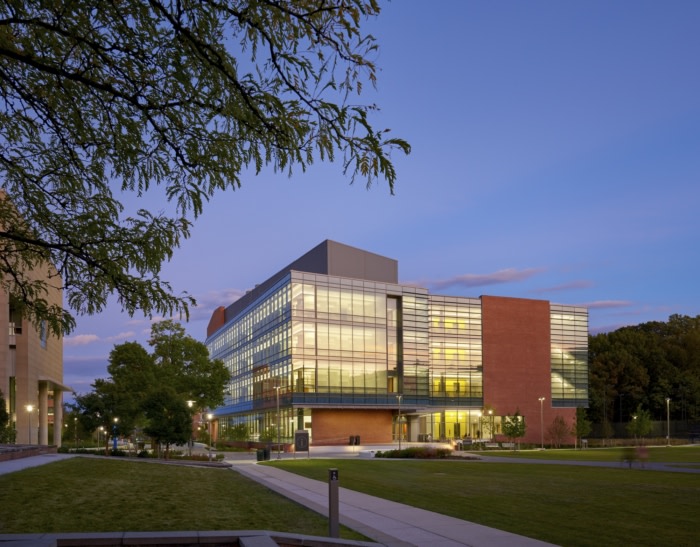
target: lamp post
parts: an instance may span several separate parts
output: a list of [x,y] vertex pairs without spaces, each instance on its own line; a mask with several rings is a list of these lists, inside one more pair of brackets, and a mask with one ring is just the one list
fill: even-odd
[[402,442],[401,419],[401,410],[402,394],[400,394],[396,396],[398,401],[398,407],[397,428],[398,434],[399,450],[401,450],[402,446]]
[[101,434],[103,430],[104,432],[104,428],[103,426],[99,426],[97,432],[97,438],[98,450],[101,446]]
[[32,404],[26,404],[26,409],[28,413],[29,420],[28,437],[28,444],[32,445],[32,428],[31,421],[32,415],[34,408]]
[[76,417],[74,417],[74,445],[77,450],[78,436],[78,428],[77,430],[78,423],[77,425],[78,418]]
[[209,461],[211,461],[211,446],[212,440],[211,425],[211,421],[213,417],[213,413],[208,413],[207,416],[208,423],[209,441],[209,448],[208,446],[209,452]]
[[113,426],[112,430],[113,436],[113,450],[116,454],[117,448],[117,424],[119,419],[116,416],[113,420]]
[[488,412],[490,419],[489,418],[490,426],[490,432],[491,440],[493,443],[494,433],[494,427],[493,410],[489,408]]
[[544,445],[543,441],[544,435],[543,414],[543,402],[545,401],[545,397],[541,397],[538,399],[540,403],[541,425],[541,449],[544,450]]
[[281,443],[280,434],[281,434],[280,429],[280,404],[279,397],[280,385],[275,386],[276,392],[276,410],[277,432],[277,460],[281,459],[280,450],[280,441]]
[[[192,437],[192,416],[190,413],[190,435],[188,441],[188,451],[190,458],[192,455],[192,444],[193,446]],[[189,409],[192,413],[192,409],[195,402],[194,400],[186,400],[187,404]]]
[[671,399],[667,397],[665,400],[666,401],[667,419],[667,446],[670,446],[670,403]]

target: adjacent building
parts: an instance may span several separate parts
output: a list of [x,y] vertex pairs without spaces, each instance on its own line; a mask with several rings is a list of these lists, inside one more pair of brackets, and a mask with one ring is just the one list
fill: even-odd
[[[51,335],[44,321],[37,329],[20,314],[7,294],[0,290],[0,344],[0,386],[11,421],[15,428],[17,444],[61,445],[63,392],[72,390],[63,384],[63,354],[62,339]],[[61,292],[55,289],[48,296],[49,304],[61,304]]]
[[282,442],[292,442],[296,430],[308,430],[312,445],[388,443],[394,441],[447,441],[465,438],[487,441],[501,438],[502,417],[519,413],[527,424],[525,442],[540,443],[557,415],[572,426],[576,408],[588,406],[587,309],[528,299],[484,296],[473,298],[430,294],[427,289],[398,283],[398,261],[328,239],[253,289],[234,303],[215,310],[208,326],[206,343],[213,358],[222,359],[232,375],[223,406],[215,411],[220,436],[226,437],[228,428],[246,431],[251,440],[279,435]]

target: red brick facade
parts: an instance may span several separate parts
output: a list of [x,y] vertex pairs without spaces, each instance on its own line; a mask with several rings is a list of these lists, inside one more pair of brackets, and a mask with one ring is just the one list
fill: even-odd
[[574,424],[575,408],[551,408],[551,378],[550,369],[551,353],[550,330],[550,306],[548,301],[486,296],[482,296],[482,326],[484,406],[491,406],[497,416],[512,414],[517,410],[526,418],[526,435],[523,441],[533,443],[541,443],[542,435],[539,397],[546,397],[542,405],[545,443],[547,439],[546,430],[558,414],[570,425]]

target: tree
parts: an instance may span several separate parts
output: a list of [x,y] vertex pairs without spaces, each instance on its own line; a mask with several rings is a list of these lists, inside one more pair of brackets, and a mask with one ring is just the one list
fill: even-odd
[[159,382],[168,381],[185,401],[190,400],[194,401],[194,406],[199,409],[214,408],[223,404],[223,393],[231,376],[221,360],[210,360],[206,346],[185,333],[184,327],[175,321],[166,320],[153,324],[151,331],[151,336],[148,342],[153,349],[152,355],[158,371]]
[[[392,193],[396,177],[391,151],[410,152],[408,143],[374,127],[371,117],[377,106],[356,101],[366,83],[376,84],[376,39],[362,32],[361,23],[380,14],[379,0],[205,0],[185,2],[171,0],[50,2],[10,0],[0,3],[0,175],[7,198],[0,200],[0,260],[4,290],[24,303],[26,316],[35,322],[46,319],[54,333],[69,332],[75,325],[74,315],[44,306],[45,283],[28,274],[36,265],[54,263],[58,275],[49,281],[61,285],[68,308],[81,315],[102,311],[112,293],[130,316],[140,309],[146,316],[186,314],[194,301],[189,294],[174,294],[170,285],[160,277],[161,265],[190,234],[191,224],[201,214],[205,203],[218,191],[240,188],[245,176],[253,176],[268,168],[291,175],[316,161],[339,160],[351,182],[362,178],[368,187],[382,177]],[[155,195],[159,202],[156,211],[127,207],[128,196]]]
[[526,434],[526,426],[525,421],[519,410],[518,410],[512,415],[504,416],[502,420],[502,431],[513,445],[513,449],[515,450],[515,442]]
[[627,429],[628,433],[635,438],[635,444],[640,439],[650,433],[652,426],[650,413],[638,405],[636,412],[628,424]]
[[156,441],[157,445],[165,444],[165,459],[169,458],[170,444],[183,444],[189,441],[192,430],[192,417],[185,401],[180,398],[172,388],[166,386],[150,394],[144,402],[143,407],[149,424],[143,429],[145,433]]
[[571,429],[571,434],[576,438],[580,440],[587,436],[591,432],[592,428],[591,421],[587,417],[586,409],[582,408],[576,408],[576,415],[574,423]]
[[[179,323],[168,320],[153,324],[149,344],[154,348],[151,354],[137,342],[128,342],[115,346],[110,353],[108,369],[111,378],[96,380],[93,384],[93,392],[75,397],[82,427],[89,432],[94,432],[100,425],[111,431],[114,418],[118,419],[119,434],[128,435],[139,426],[146,432],[155,431],[160,442],[168,444],[179,441],[177,424],[172,424],[172,429],[163,425],[168,415],[178,421],[181,417],[179,407],[171,401],[177,400],[185,406],[189,422],[186,440],[190,438],[192,417],[186,401],[192,400],[199,409],[216,407],[223,403],[223,393],[229,378],[229,373],[221,360],[210,360],[206,346],[190,337]],[[167,393],[162,392],[167,387]]]
[[551,443],[554,448],[560,448],[563,443],[570,434],[570,429],[565,420],[561,415],[557,415],[547,429],[547,435]]
[[10,415],[7,411],[6,404],[2,391],[0,389],[0,444],[11,444],[15,442],[16,433],[10,420]]

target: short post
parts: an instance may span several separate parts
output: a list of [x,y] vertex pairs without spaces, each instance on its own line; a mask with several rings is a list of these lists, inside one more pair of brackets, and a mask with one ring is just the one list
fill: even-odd
[[335,538],[339,538],[339,474],[337,468],[330,468],[328,477],[329,485],[329,537]]

